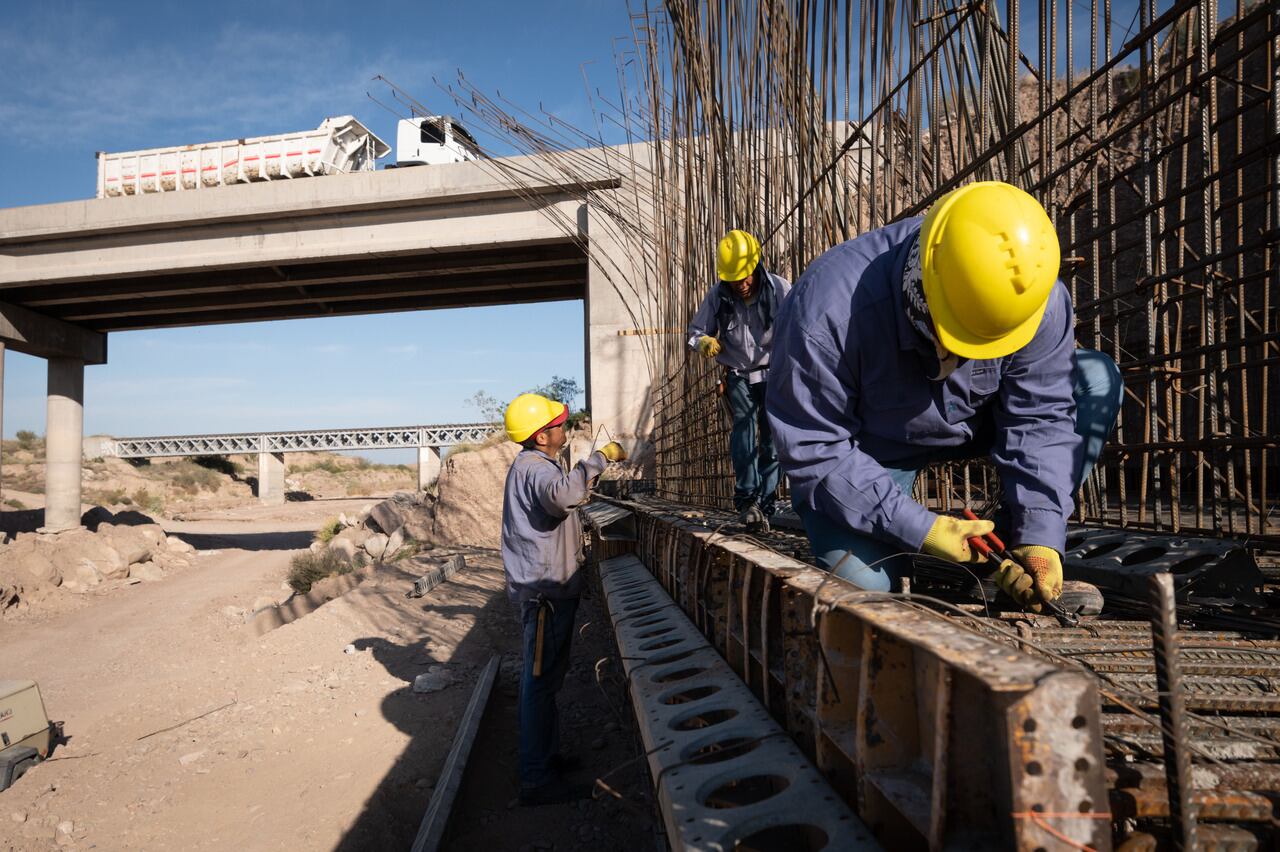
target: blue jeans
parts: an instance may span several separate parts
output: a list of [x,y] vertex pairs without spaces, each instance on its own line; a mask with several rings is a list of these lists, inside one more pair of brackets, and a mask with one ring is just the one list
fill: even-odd
[[[909,573],[912,563],[911,557],[897,546],[854,531],[826,515],[797,505],[796,509],[804,524],[815,559],[819,566],[865,589],[880,591],[899,590],[902,576]],[[1074,482],[1077,489],[1092,470],[1113,427],[1123,396],[1123,383],[1116,363],[1104,353],[1077,349],[1073,393],[1077,407],[1075,431],[1083,440]],[[897,486],[909,493],[919,472],[928,462],[971,458],[988,453],[991,447],[972,443],[963,447],[946,449],[924,459],[912,459],[912,466],[900,468],[885,467]]]
[[522,788],[537,787],[555,780],[557,773],[551,764],[560,747],[559,718],[555,695],[561,687],[569,665],[574,620],[578,604],[578,598],[548,600],[549,607],[545,621],[541,674],[534,676],[534,665],[539,604],[535,599],[525,600],[520,605],[520,615],[523,631],[523,664],[519,700],[519,775]]
[[753,503],[758,504],[766,516],[773,513],[780,473],[779,463],[765,409],[766,382],[748,383],[744,377],[728,374],[726,381],[726,395],[732,414],[733,423],[730,438],[730,453],[735,475],[734,505],[736,510],[743,511]]

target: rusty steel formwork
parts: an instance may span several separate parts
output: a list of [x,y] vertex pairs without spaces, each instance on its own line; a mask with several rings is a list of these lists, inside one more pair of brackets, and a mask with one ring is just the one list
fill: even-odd
[[[1280,353],[1280,86],[1280,9],[1271,0],[1139,0],[1114,19],[1111,0],[948,4],[937,0],[790,3],[667,0],[663,8],[638,16],[635,45],[644,97],[631,100],[656,149],[652,177],[657,329],[683,329],[713,278],[713,246],[726,229],[743,226],[765,239],[765,263],[794,279],[826,248],[879,225],[920,213],[944,192],[973,179],[1003,179],[1040,198],[1058,227],[1063,253],[1062,277],[1075,300],[1077,343],[1111,354],[1123,371],[1126,399],[1105,457],[1078,497],[1080,520],[1097,525],[1230,535],[1279,544],[1276,362]],[[657,478],[659,493],[680,502],[727,507],[732,493],[726,422],[715,396],[717,373],[688,352],[682,334],[668,333],[657,352]],[[918,497],[937,507],[973,502],[988,490],[990,468],[972,463],[931,470],[920,479]]]
[[[926,609],[877,593],[862,592],[812,567],[755,543],[723,535],[681,515],[677,506],[652,502],[635,505],[639,556],[676,603],[887,849],[994,848],[1053,849],[1059,835],[1094,849],[1109,849],[1111,834],[1098,699],[1093,680],[1082,671],[1067,669],[955,624]],[[596,541],[603,553],[616,553],[619,544]],[[724,810],[723,819],[731,826],[735,814]]]
[[[1274,815],[1280,789],[1280,642],[1238,630],[1153,630],[1144,610],[1136,621],[1110,611],[1068,627],[1052,618],[967,604],[955,607],[916,591],[915,596],[861,591],[811,566],[804,538],[781,530],[763,538],[743,536],[727,511],[700,511],[653,497],[611,502],[631,512],[635,542],[603,540],[593,528],[593,552],[604,558],[633,548],[658,581],[887,849],[980,848],[1164,848],[1176,835],[1180,802],[1190,803],[1199,849],[1271,849],[1280,839]],[[1173,729],[1160,702],[1175,692],[1180,696],[1178,760],[1168,761],[1166,735]],[[1161,683],[1161,643],[1177,662],[1177,684]],[[1184,626],[1195,615],[1179,611]]]

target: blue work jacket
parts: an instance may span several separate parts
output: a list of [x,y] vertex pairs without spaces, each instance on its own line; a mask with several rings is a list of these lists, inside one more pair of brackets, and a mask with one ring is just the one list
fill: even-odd
[[594,452],[566,474],[557,462],[539,450],[525,449],[513,461],[505,483],[502,521],[501,550],[509,598],[517,602],[542,594],[551,599],[577,598],[584,582],[579,569],[582,558],[583,532],[576,507],[588,497],[590,481],[604,471],[608,462],[600,451]]
[[704,335],[716,337],[722,346],[716,362],[753,383],[764,379],[770,360],[774,320],[790,289],[790,283],[780,276],[764,270],[764,281],[755,300],[749,306],[722,282],[712,284],[688,328],[688,346],[696,350],[698,339]]
[[989,452],[1001,479],[1012,522],[1011,545],[1036,544],[1064,550],[1066,521],[1073,510],[1073,471],[1077,468],[1081,441],[1075,432],[1073,313],[1069,295],[1060,281],[1053,287],[1045,314],[1033,339],[1018,352],[1000,359],[964,360],[946,380],[930,381],[928,371],[937,365],[933,345],[911,325],[904,307],[902,276],[909,251],[922,223],[915,217],[868,233],[829,249],[808,267],[777,316],[766,406],[777,448],[796,503],[842,522],[851,529],[917,552],[936,517],[895,484],[885,468],[918,469],[933,459],[953,457],[968,444]]

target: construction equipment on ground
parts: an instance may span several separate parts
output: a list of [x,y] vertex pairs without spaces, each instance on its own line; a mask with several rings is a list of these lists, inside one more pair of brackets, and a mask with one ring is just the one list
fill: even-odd
[[47,758],[61,735],[61,724],[48,719],[37,684],[30,680],[0,680],[0,791],[7,789],[37,763]]

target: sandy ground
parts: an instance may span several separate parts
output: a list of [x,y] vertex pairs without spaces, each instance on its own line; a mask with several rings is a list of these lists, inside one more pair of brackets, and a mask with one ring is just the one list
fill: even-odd
[[[37,679],[51,718],[65,721],[67,742],[0,797],[0,849],[406,849],[413,839],[479,671],[494,653],[504,660],[450,829],[448,849],[659,849],[647,775],[618,669],[616,648],[598,600],[584,602],[574,663],[563,694],[566,745],[586,761],[579,781],[605,774],[626,798],[534,809],[515,807],[515,701],[519,654],[515,621],[503,593],[500,562],[492,551],[467,549],[468,569],[421,600],[403,597],[414,575],[384,568],[345,596],[296,621],[256,638],[243,615],[261,595],[279,595],[289,559],[325,518],[369,505],[368,497],[237,509],[165,526],[204,551],[194,566],[157,581],[87,597],[75,608],[0,626],[4,676]],[[414,694],[411,682],[434,664],[449,670],[455,682],[439,692]]]

